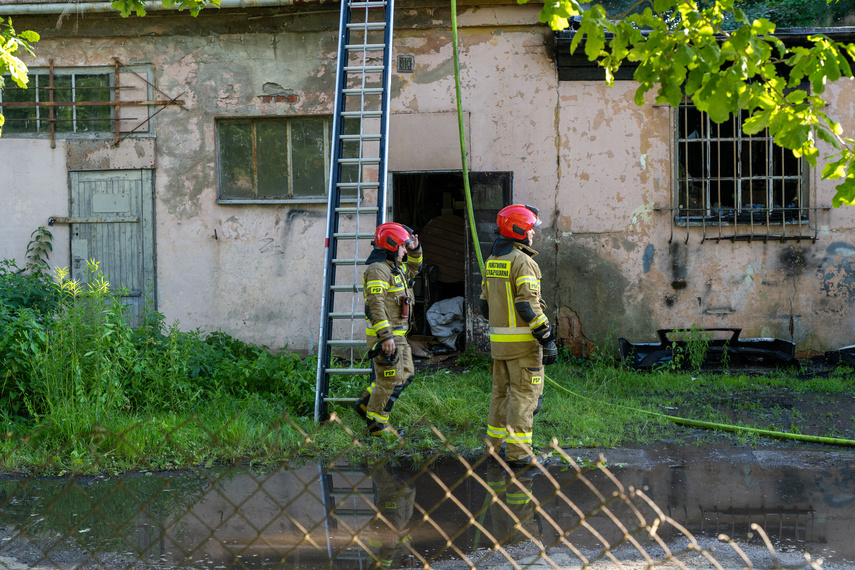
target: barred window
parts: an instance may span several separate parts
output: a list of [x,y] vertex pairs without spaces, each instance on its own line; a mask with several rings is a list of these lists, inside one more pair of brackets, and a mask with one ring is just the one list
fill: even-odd
[[50,135],[52,124],[56,133],[112,133],[114,87],[112,70],[32,69],[28,72],[29,84],[27,89],[19,88],[9,76],[5,76],[5,86],[0,93],[0,108],[6,120],[2,135]]
[[809,169],[805,160],[794,156],[791,151],[776,146],[767,131],[752,136],[742,133],[741,126],[746,116],[744,112],[720,124],[713,123],[706,113],[699,111],[688,101],[680,105],[676,120],[677,161],[676,170],[675,224],[680,225],[778,225],[807,223],[809,216]]

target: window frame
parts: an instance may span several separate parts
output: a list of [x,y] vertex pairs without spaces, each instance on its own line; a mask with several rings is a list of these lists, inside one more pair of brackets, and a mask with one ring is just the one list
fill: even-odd
[[[711,121],[707,113],[697,110],[695,106],[684,98],[677,110],[672,123],[675,148],[673,155],[673,224],[679,227],[698,226],[724,227],[729,226],[773,227],[790,226],[809,226],[811,221],[811,170],[807,161],[802,157],[786,156],[790,151],[776,145],[767,130],[757,135],[745,135],[742,130],[745,112],[728,119],[732,133],[730,137],[721,135],[722,129],[728,128],[726,122],[719,125]],[[681,131],[691,126],[683,127],[689,112],[697,113],[703,131],[695,143],[691,143],[693,132],[684,137]],[[787,205],[775,206],[776,184],[781,188],[779,197],[786,198],[785,186],[793,181],[797,185],[794,193],[797,206]],[[752,162],[750,154],[755,147],[765,148],[765,175],[751,172]],[[722,159],[729,156],[720,152],[723,141],[733,147],[732,175],[721,177]],[[693,182],[701,185],[698,194],[702,202],[697,208],[684,208],[692,201],[688,191]],[[733,206],[722,205],[722,183],[732,183],[731,195]],[[758,190],[765,194],[759,205],[754,199],[750,205],[742,200],[753,195],[755,183],[766,188]],[[696,178],[689,170],[690,161],[698,162],[703,170],[702,176]],[[689,158],[689,144],[698,144],[702,153],[700,158]],[[796,174],[787,174],[787,164],[797,166]],[[692,209],[707,213],[691,215]],[[711,160],[714,154],[720,157],[716,163]],[[714,196],[719,197],[717,210]],[[775,162],[775,156],[780,156],[780,162]],[[749,157],[742,154],[747,148]],[[716,151],[711,148],[718,144]]]
[[[310,115],[268,116],[231,116],[215,118],[216,152],[217,204],[326,204],[328,201],[332,144],[333,116],[325,114],[321,115]],[[286,144],[289,164],[287,177],[288,183],[288,194],[284,196],[258,197],[258,165],[254,164],[252,180],[254,197],[232,197],[224,196],[223,179],[223,166],[220,133],[220,124],[239,121],[250,122],[252,151],[250,155],[257,157],[257,124],[267,122],[285,122],[288,134]],[[292,153],[293,147],[291,134],[292,120],[316,118],[324,120],[323,130],[324,134],[324,168],[323,194],[308,196],[293,196],[293,174]]]
[[[35,110],[35,115],[32,120],[36,126],[36,130],[19,132],[11,131],[10,127],[15,118],[6,117],[8,122],[4,126],[3,136],[11,138],[44,138],[52,135],[58,138],[99,138],[106,135],[113,136],[115,115],[114,105],[92,105],[91,107],[106,107],[110,110],[109,117],[94,119],[97,123],[106,122],[108,128],[89,131],[78,130],[79,124],[87,120],[78,118],[78,109],[87,107],[78,97],[79,92],[86,88],[76,86],[76,79],[81,76],[106,76],[109,84],[101,88],[109,91],[109,100],[97,101],[97,103],[109,102],[113,104],[116,100],[114,69],[110,67],[103,66],[87,67],[34,67],[28,69],[29,84],[26,91],[34,94],[34,100],[30,102]],[[50,112],[51,107],[38,103],[49,103],[40,99],[41,92],[51,89],[55,92],[67,91],[71,92],[71,101],[55,101],[70,103],[71,119],[61,119],[54,117],[41,117],[42,112]],[[55,79],[59,77],[71,77],[71,85],[67,87],[51,86],[51,75]],[[0,107],[6,116],[11,109],[8,105],[0,91]],[[69,131],[56,128],[57,123],[70,121],[73,128]],[[19,89],[10,78],[5,76],[6,86],[3,91],[10,89]],[[48,80],[48,85],[42,85],[43,78]],[[17,108],[30,108],[30,105],[14,107]],[[59,110],[65,106],[57,105],[54,109]]]

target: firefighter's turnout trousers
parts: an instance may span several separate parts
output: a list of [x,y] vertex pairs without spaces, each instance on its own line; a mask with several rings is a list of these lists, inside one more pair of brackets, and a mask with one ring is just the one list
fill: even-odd
[[374,379],[361,397],[361,402],[365,407],[366,420],[373,431],[385,428],[393,405],[403,390],[414,379],[414,366],[411,349],[406,337],[413,319],[413,291],[408,284],[417,276],[422,260],[421,249],[409,251],[400,267],[394,259],[388,259],[384,250],[377,248],[368,259],[369,264],[364,274],[364,287],[367,347],[370,351],[389,338],[393,338],[397,349],[397,355],[392,363],[383,352],[372,359]]
[[542,348],[530,331],[548,323],[544,310],[546,306],[540,296],[541,272],[532,257],[538,253],[522,243],[511,241],[504,249],[494,246],[493,253],[486,262],[481,297],[488,305],[491,347],[492,394],[487,424],[488,441],[498,450],[504,441],[506,448],[505,455],[506,461],[519,461],[527,457],[532,443],[533,417],[536,412],[543,389],[544,372],[542,362]]

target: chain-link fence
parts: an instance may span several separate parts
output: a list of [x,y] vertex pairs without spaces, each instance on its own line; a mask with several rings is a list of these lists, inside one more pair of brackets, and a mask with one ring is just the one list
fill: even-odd
[[[269,459],[245,464],[156,471],[149,464],[121,474],[80,477],[5,476],[0,482],[0,568],[342,568],[559,568],[640,567],[719,568],[756,567],[820,568],[802,552],[777,553],[767,535],[793,534],[797,542],[813,532],[811,509],[779,511],[774,518],[723,508],[699,517],[675,514],[671,506],[659,506],[643,484],[637,487],[621,484],[620,469],[603,458],[590,462],[578,460],[556,446],[543,452],[546,462],[515,470],[508,467],[494,449],[474,459],[458,454],[444,434],[432,427],[444,448],[414,464],[396,444],[353,432],[334,416],[322,429],[341,430],[351,443],[342,453],[319,460],[276,462]],[[719,531],[741,536],[739,544]],[[166,445],[177,445],[174,437]]]

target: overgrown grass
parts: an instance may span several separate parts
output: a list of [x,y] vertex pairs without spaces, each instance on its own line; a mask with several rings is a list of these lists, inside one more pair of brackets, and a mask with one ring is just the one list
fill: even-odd
[[[223,333],[183,332],[178,323],[167,324],[160,313],[148,313],[140,327],[131,327],[120,298],[92,264],[86,284],[75,283],[62,273],[51,279],[34,268],[24,272],[9,261],[0,263],[0,417],[6,432],[0,439],[0,468],[55,473],[117,472],[134,469],[155,470],[245,462],[263,463],[317,456],[348,456],[359,458],[392,450],[417,462],[456,451],[472,457],[483,452],[484,429],[491,389],[488,357],[467,350],[454,368],[420,372],[393,409],[392,423],[408,430],[402,444],[365,436],[365,424],[348,405],[330,406],[336,418],[321,427],[313,424],[316,358],[244,343]],[[753,436],[700,432],[671,423],[662,414],[720,423],[740,421],[765,429],[804,430],[803,419],[783,408],[760,409],[755,400],[770,391],[828,394],[830,398],[855,395],[851,370],[843,368],[822,377],[800,377],[797,370],[765,375],[685,372],[667,369],[644,373],[623,368],[610,354],[598,353],[593,360],[576,360],[563,353],[558,363],[548,368],[542,410],[535,420],[534,448],[546,448],[554,439],[567,448],[649,444],[666,441],[757,441]],[[336,386],[336,396],[359,396],[367,379],[353,376]],[[847,431],[819,435],[855,438]]]

